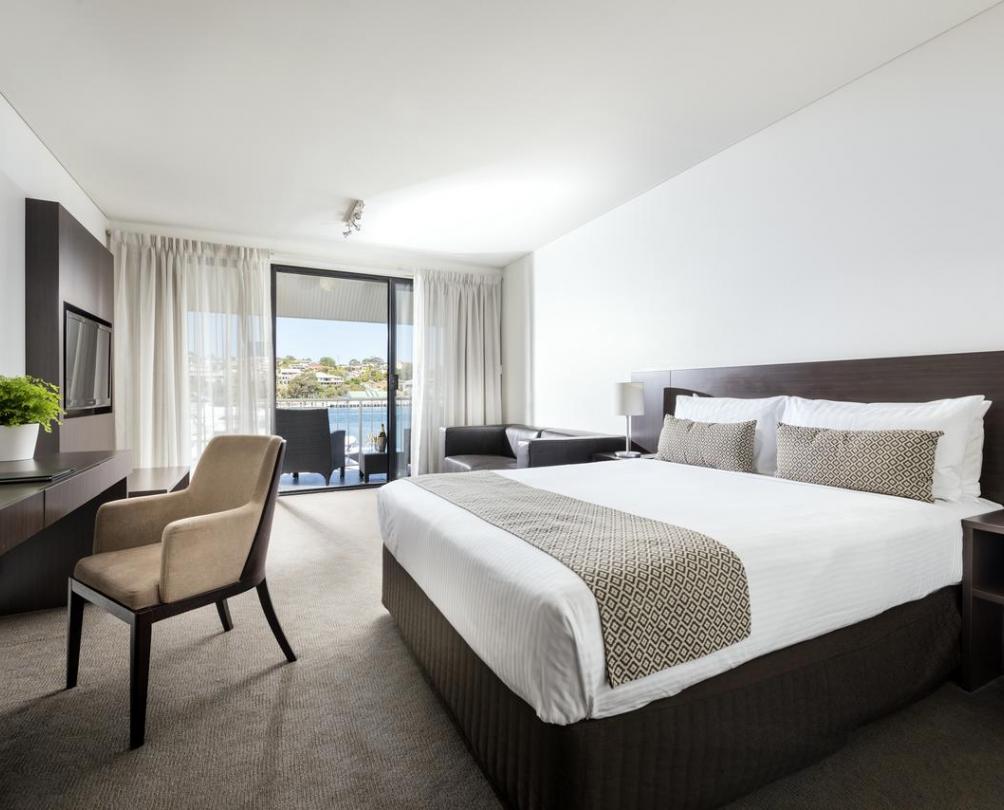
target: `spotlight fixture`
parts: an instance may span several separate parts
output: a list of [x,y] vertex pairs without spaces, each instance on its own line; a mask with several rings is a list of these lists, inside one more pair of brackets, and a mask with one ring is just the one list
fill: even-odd
[[361,221],[365,205],[364,201],[360,200],[354,200],[343,219],[343,237],[347,238],[355,231],[360,231],[361,227]]

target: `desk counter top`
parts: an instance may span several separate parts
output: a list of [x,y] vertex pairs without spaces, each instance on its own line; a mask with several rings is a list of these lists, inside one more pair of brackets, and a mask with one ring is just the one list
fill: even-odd
[[26,483],[0,483],[0,555],[5,553],[101,493],[113,484],[126,478],[131,468],[131,453],[127,451],[94,451],[45,455],[45,460],[55,466],[73,467],[74,471],[55,480]]

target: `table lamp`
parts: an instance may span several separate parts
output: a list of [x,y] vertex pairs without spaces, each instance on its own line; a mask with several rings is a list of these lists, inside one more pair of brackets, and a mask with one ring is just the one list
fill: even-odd
[[633,458],[640,457],[640,453],[631,449],[631,417],[643,415],[644,411],[643,383],[622,382],[615,384],[615,410],[617,414],[626,417],[626,445],[625,450],[616,452],[617,456],[623,458]]

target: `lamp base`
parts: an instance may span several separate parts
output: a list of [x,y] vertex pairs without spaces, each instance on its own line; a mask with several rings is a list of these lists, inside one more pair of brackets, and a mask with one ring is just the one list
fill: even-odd
[[642,454],[638,451],[634,451],[623,450],[619,451],[615,451],[615,455],[619,458],[639,458]]

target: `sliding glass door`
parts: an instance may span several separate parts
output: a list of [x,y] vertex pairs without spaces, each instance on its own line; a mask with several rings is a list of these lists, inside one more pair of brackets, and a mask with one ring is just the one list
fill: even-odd
[[410,474],[412,285],[410,280],[273,265],[273,299],[275,372],[275,431],[287,440],[285,471],[279,483],[282,492],[374,485]]
[[392,423],[397,453],[394,459],[394,477],[404,477],[410,475],[411,450],[413,359],[413,287],[411,281],[393,280],[391,284],[392,330],[391,372],[387,387],[393,391],[394,403]]

